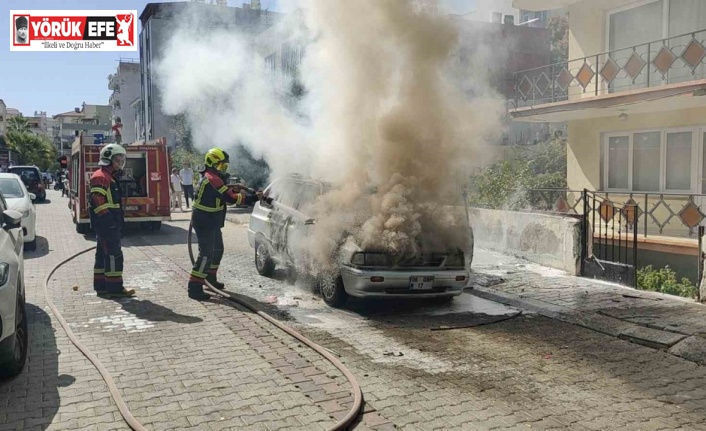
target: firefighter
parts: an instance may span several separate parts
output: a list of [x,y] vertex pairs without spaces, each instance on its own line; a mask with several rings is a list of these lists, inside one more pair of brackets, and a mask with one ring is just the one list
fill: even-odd
[[92,174],[90,181],[90,213],[91,223],[96,233],[97,244],[94,267],[94,290],[101,296],[134,296],[134,289],[125,289],[123,285],[122,273],[123,269],[123,254],[121,250],[121,243],[123,216],[118,178],[125,165],[126,157],[126,151],[122,146],[115,144],[108,144],[100,151],[99,169]]
[[192,269],[188,285],[188,297],[200,301],[207,300],[211,297],[202,290],[206,280],[217,289],[224,289],[224,284],[217,281],[217,273],[224,250],[223,240],[221,230],[224,225],[226,212],[226,205],[238,205],[259,200],[261,195],[247,196],[243,191],[237,192],[227,186],[229,157],[226,152],[218,148],[213,148],[205,154],[205,167],[200,171],[201,177],[196,187],[196,195],[193,203],[192,218],[192,225],[198,239],[199,253]]

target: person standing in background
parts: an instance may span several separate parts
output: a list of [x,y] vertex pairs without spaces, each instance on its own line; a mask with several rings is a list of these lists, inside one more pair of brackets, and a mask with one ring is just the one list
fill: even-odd
[[183,212],[182,203],[182,189],[181,180],[178,174],[177,168],[172,168],[172,174],[170,178],[170,186],[172,194],[172,203],[171,207],[174,209],[178,207]]
[[182,189],[186,203],[186,209],[190,208],[189,199],[194,200],[194,190],[193,185],[194,173],[191,167],[189,162],[185,162],[182,164],[182,168],[179,173]]

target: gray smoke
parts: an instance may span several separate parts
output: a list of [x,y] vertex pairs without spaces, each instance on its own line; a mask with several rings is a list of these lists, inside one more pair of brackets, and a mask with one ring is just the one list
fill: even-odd
[[[459,89],[450,72],[455,66],[450,61],[458,47],[458,32],[446,17],[439,15],[435,1],[379,0],[335,1],[311,0],[303,14],[305,30],[293,32],[299,39],[303,33],[309,41],[300,71],[307,94],[297,105],[285,104],[265,73],[262,57],[255,54],[247,37],[232,31],[215,31],[204,34],[186,25],[175,34],[158,70],[166,107],[173,113],[186,112],[194,131],[194,143],[204,149],[213,146],[229,147],[242,141],[256,157],[265,157],[275,177],[294,171],[332,182],[336,187],[303,211],[315,217],[317,223],[301,237],[292,239],[308,258],[303,260],[311,272],[333,267],[342,246],[392,253],[402,259],[413,258],[421,253],[455,248],[468,249],[461,192],[471,168],[485,163],[485,140],[499,131],[503,105],[490,91],[470,101]],[[487,88],[484,78],[472,81],[474,88]],[[469,69],[464,81],[473,76]]]

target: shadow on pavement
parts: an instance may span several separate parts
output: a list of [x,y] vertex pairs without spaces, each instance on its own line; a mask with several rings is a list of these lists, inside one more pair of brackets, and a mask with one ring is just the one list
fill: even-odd
[[42,257],[49,253],[49,245],[48,240],[44,237],[36,235],[36,250],[33,251],[23,250],[24,259],[27,260]]
[[190,324],[202,322],[201,318],[179,314],[166,307],[156,304],[149,300],[144,300],[128,298],[113,298],[112,300],[120,304],[124,310],[140,319],[153,322],[168,321],[184,324]]
[[50,317],[42,308],[29,303],[26,305],[29,322],[30,347],[27,362],[24,369],[20,375],[10,381],[0,381],[0,412],[8,414],[1,422],[8,427],[2,429],[47,429],[58,412],[60,404],[58,388],[72,385],[75,381],[74,376],[58,374],[59,353]]

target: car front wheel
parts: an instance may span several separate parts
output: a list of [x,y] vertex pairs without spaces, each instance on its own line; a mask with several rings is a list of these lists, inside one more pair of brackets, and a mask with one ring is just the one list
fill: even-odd
[[17,303],[15,318],[14,349],[6,363],[0,363],[0,378],[11,378],[19,374],[24,367],[27,357],[29,341],[27,316],[25,302],[23,297],[19,292],[18,286]]
[[330,306],[336,308],[343,307],[347,301],[348,295],[344,287],[342,277],[339,276],[335,278],[329,277],[322,277],[319,282],[319,287],[320,293],[325,303]]
[[255,243],[255,263],[257,271],[260,275],[268,277],[274,274],[275,264],[270,255],[267,245],[259,241]]

